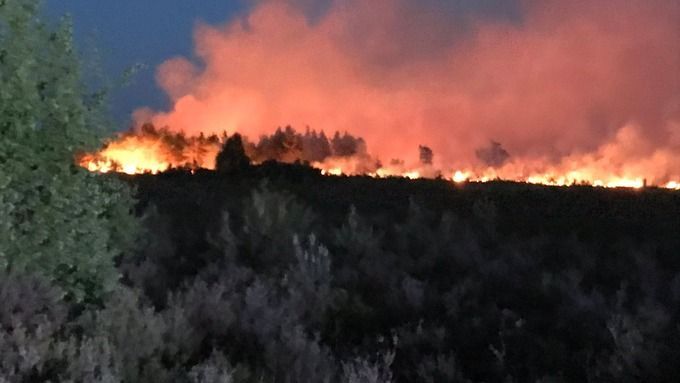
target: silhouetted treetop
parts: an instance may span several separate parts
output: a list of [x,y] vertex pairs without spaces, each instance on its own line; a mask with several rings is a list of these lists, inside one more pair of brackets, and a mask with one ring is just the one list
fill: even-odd
[[236,133],[228,138],[224,144],[216,159],[216,169],[221,172],[233,172],[245,169],[250,165],[250,158],[246,155],[241,134]]

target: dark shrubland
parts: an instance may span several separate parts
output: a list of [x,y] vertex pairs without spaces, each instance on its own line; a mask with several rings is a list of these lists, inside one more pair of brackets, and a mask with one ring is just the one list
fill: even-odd
[[[303,166],[270,163],[238,174],[172,172],[156,176],[124,177],[138,189],[140,211],[151,208],[157,218],[146,225],[148,243],[135,261],[124,259],[126,274],[143,276],[128,283],[161,311],[182,308],[200,344],[191,360],[209,360],[216,351],[248,381],[263,377],[272,381],[589,381],[672,381],[680,373],[672,360],[680,348],[677,301],[680,239],[680,194],[663,190],[610,190],[585,187],[557,188],[502,183],[457,185],[437,180],[372,179],[367,177],[325,177]],[[166,281],[163,288],[153,287],[158,280]]]
[[[656,189],[610,190],[586,187],[553,188],[499,182],[456,185],[443,180],[374,179],[367,177],[326,177],[305,165],[270,162],[251,167],[240,137],[230,137],[213,172],[174,170],[155,176],[104,176],[87,173],[73,164],[73,153],[95,145],[98,137],[89,128],[102,118],[79,82],[68,24],[53,32],[36,20],[37,1],[0,1],[0,215],[0,382],[351,382],[595,382],[680,381],[680,193]],[[349,135],[297,134],[290,127],[262,140],[257,150],[282,154],[281,149],[295,148],[306,161],[365,152],[365,142]],[[478,155],[498,163],[509,156],[498,143]],[[423,163],[431,162],[433,154],[423,146]]]
[[[608,190],[585,187],[557,188],[500,183],[454,185],[445,181],[326,177],[303,166],[272,163],[233,173],[176,171],[155,176],[121,176],[136,188],[143,230],[138,249],[118,259],[118,268],[123,276],[121,286],[100,305],[77,309],[48,280],[25,274],[5,274],[0,292],[9,309],[0,312],[4,350],[32,350],[34,363],[8,351],[3,373],[18,382],[50,376],[73,381],[129,381],[226,382],[285,381],[295,382],[480,381],[674,381],[680,373],[673,359],[680,348],[678,310],[680,195],[664,190]],[[96,351],[96,359],[85,356]]]

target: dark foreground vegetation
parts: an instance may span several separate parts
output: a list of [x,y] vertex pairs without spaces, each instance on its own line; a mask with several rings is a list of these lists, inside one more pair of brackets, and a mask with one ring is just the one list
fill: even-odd
[[54,30],[39,22],[37,0],[0,0],[0,382],[121,382],[264,383],[325,382],[378,383],[395,382],[537,382],[680,381],[680,193],[661,190],[607,190],[584,187],[552,188],[503,183],[455,185],[447,181],[324,177],[309,167],[271,163],[250,167],[242,146],[232,139],[219,159],[220,172],[180,171],[134,177],[91,174],[73,164],[75,152],[97,148],[101,135],[92,127],[107,126],[101,92],[82,85],[67,20]]
[[[677,358],[680,347],[679,307],[680,299],[680,193],[661,190],[609,190],[586,187],[556,188],[503,183],[457,185],[441,180],[372,179],[367,177],[325,177],[306,167],[270,164],[232,174],[175,172],[154,176],[129,177],[128,181],[137,188],[139,213],[145,212],[145,241],[136,255],[119,262],[127,283],[162,316],[183,314],[186,328],[158,348],[188,353],[174,362],[200,360],[216,352],[238,370],[268,381],[333,381],[343,376],[349,381],[504,381],[673,381],[680,378]],[[177,339],[190,330],[191,348]]]
[[76,381],[177,382],[446,382],[677,381],[680,377],[677,358],[680,347],[680,235],[680,193],[657,189],[613,190],[584,187],[555,188],[501,182],[457,185],[443,180],[374,179],[367,177],[325,177],[309,167],[271,163],[229,173],[174,171],[154,176],[102,176],[123,179],[137,191],[136,211],[144,226],[135,250],[115,260],[123,283],[96,303],[72,304],[56,287],[35,276],[6,274],[0,285],[0,325],[15,329],[0,338],[5,366],[17,365],[18,381],[35,381],[51,377],[68,377]]

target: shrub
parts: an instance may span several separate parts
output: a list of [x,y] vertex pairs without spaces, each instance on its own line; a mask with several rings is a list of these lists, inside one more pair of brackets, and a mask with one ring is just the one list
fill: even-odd
[[89,104],[79,77],[78,64],[73,48],[70,23],[65,20],[57,30],[52,31],[38,20],[38,0],[0,1],[0,131],[0,214],[3,218],[0,224],[0,268],[26,272],[37,272],[63,287],[74,301],[94,300],[113,288],[118,277],[113,261],[131,245],[135,230],[135,222],[130,213],[132,201],[127,189],[111,178],[92,175],[74,164],[74,152],[94,147],[98,141],[98,134],[93,130],[94,122],[99,121],[95,107]]
[[243,210],[243,236],[245,249],[246,262],[258,270],[272,270],[281,269],[294,261],[295,251],[292,239],[294,235],[305,236],[310,234],[315,217],[311,210],[302,204],[292,195],[286,192],[270,190],[266,183],[262,183],[258,189],[253,191]]

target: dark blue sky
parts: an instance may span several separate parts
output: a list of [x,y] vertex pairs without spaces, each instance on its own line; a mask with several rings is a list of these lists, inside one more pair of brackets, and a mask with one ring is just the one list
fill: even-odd
[[240,1],[210,0],[193,1],[187,0],[125,0],[103,1],[81,0],[50,0],[45,2],[45,9],[50,19],[58,19],[61,15],[70,14],[74,20],[77,42],[86,60],[93,61],[92,47],[96,47],[102,62],[102,68],[109,80],[114,81],[127,69],[137,63],[141,63],[147,66],[134,77],[132,83],[125,88],[113,94],[112,101],[113,114],[116,120],[123,122],[129,117],[131,111],[141,106],[164,107],[166,103],[165,97],[155,84],[154,75],[156,67],[165,60],[178,55],[191,56],[193,47],[192,34],[193,28],[197,21],[201,20],[211,23],[221,23],[236,15],[244,9]]

